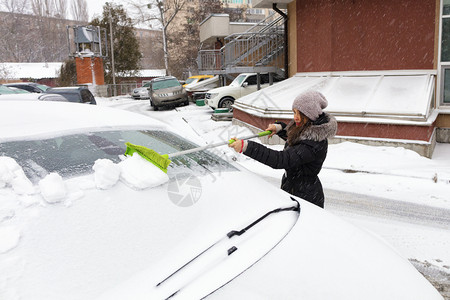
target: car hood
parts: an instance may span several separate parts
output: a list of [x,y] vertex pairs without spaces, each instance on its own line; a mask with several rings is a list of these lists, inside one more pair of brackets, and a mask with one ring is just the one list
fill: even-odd
[[[224,244],[169,280],[162,287],[155,287],[159,282],[232,230],[240,230],[271,209],[294,205],[287,194],[266,184],[247,173],[233,171],[193,178],[180,176],[159,187],[145,190],[135,190],[120,182],[108,190],[98,190],[93,185],[93,174],[65,181],[68,192],[66,200],[58,205],[33,205],[29,208],[17,207],[15,214],[21,218],[20,243],[9,253],[28,266],[17,279],[8,284],[8,291],[19,291],[23,299],[49,299],[64,297],[68,299],[90,299],[104,291],[111,291],[121,299],[119,290],[123,290],[121,283],[126,282],[125,286],[138,280],[145,274],[147,284],[132,292],[128,290],[128,298],[137,299],[135,295],[147,295],[147,299],[159,299],[161,294],[167,296],[198,278],[198,272],[208,272],[208,279],[203,277],[201,287],[193,290],[195,298],[200,298],[223,285],[257,261],[280,241],[296,221],[298,216],[297,212],[282,212],[279,216],[269,219],[243,235],[225,239]],[[225,251],[234,245],[239,248],[229,261]],[[190,205],[180,205],[180,199],[194,194]],[[216,259],[224,260],[225,264],[215,264]],[[245,181],[245,189],[237,188]]]
[[34,100],[38,100],[40,94],[38,93],[18,93],[16,94],[4,94],[0,95],[0,101],[21,101]]
[[168,93],[180,90],[183,90],[183,87],[181,86],[177,86],[179,87],[175,87],[165,88],[161,89],[153,90],[154,93],[159,94]]
[[238,86],[225,86],[223,87],[215,88],[208,91],[209,94],[218,93],[226,92],[229,93],[230,91],[239,90],[240,87]]
[[136,88],[132,90],[135,92],[148,91],[148,88],[144,87],[139,87],[141,88]]

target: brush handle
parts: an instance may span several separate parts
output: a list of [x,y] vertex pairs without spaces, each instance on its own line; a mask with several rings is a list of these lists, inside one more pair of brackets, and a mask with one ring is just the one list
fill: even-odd
[[[270,131],[264,131],[253,135],[241,138],[239,139],[244,140],[256,137],[261,137],[269,135],[273,132]],[[234,139],[230,139],[228,142],[228,144],[231,144],[235,142],[235,140]]]
[[[170,154],[168,154],[169,158],[172,158],[178,156],[187,154],[204,150],[230,144],[234,142],[236,140],[231,139],[229,140],[224,142],[220,142],[203,146],[174,153]],[[272,133],[271,131],[264,131],[256,134],[255,134],[241,138],[240,139],[244,140],[253,138],[258,137],[260,137],[268,135]]]

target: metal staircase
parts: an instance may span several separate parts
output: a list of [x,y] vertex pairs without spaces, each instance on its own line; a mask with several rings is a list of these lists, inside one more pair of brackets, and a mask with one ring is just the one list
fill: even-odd
[[285,19],[281,16],[273,14],[253,26],[245,32],[236,34],[231,34],[225,38],[225,44],[221,49],[215,50],[200,50],[198,57],[199,74],[229,74],[249,72],[257,72],[259,73],[272,72],[284,77],[285,34],[284,33]]

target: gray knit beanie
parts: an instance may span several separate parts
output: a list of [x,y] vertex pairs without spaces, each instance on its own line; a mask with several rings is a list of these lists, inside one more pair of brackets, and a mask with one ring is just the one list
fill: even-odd
[[322,110],[327,107],[328,103],[326,99],[322,93],[312,90],[308,90],[298,95],[295,99],[292,105],[292,109],[296,109],[303,113],[307,117],[311,120],[314,121],[322,114]]

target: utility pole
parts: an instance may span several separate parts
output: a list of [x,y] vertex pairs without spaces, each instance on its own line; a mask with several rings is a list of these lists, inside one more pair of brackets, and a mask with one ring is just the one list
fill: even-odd
[[166,26],[164,18],[164,5],[163,1],[159,0],[157,4],[160,12],[162,26],[163,32],[163,48],[164,56],[165,70],[167,76],[168,74],[168,56],[167,49]]
[[115,65],[114,59],[113,42],[113,31],[112,24],[111,5],[110,7],[108,3],[107,4],[109,8],[109,16],[110,34],[110,38],[111,56],[112,76],[113,80],[113,96],[116,96],[116,88],[115,73],[115,69],[114,65]]

